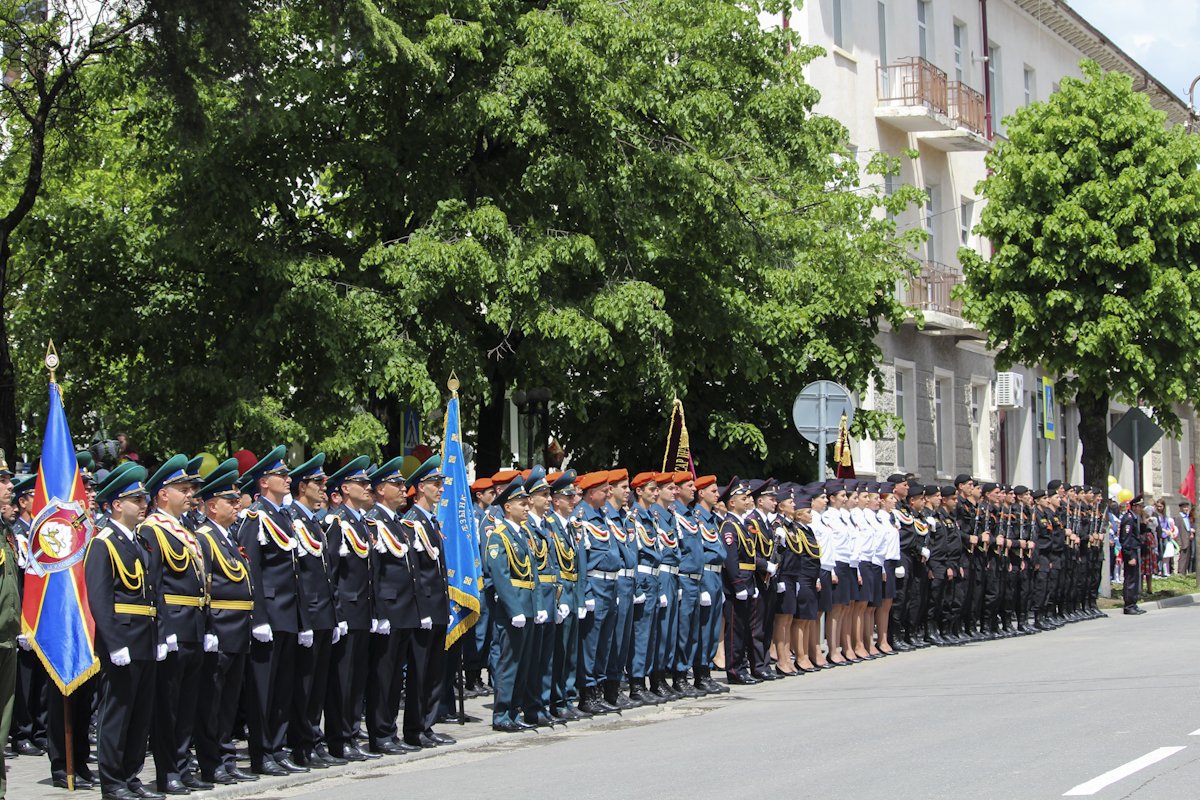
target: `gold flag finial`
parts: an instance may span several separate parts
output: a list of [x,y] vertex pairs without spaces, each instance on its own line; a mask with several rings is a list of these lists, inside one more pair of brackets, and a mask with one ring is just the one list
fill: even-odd
[[50,383],[56,383],[56,370],[60,363],[59,359],[52,340],[49,339],[47,351],[44,361],[44,363],[50,374]]
[[460,383],[453,369],[447,383],[447,387],[451,391],[453,396],[457,398]]

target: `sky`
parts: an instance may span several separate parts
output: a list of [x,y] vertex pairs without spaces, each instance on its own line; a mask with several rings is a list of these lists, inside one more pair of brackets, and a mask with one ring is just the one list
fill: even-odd
[[[1113,42],[1141,64],[1156,78],[1187,103],[1189,84],[1200,72],[1200,0],[1068,0],[1069,5],[1103,33]],[[1200,104],[1200,84],[1197,85],[1197,100]]]

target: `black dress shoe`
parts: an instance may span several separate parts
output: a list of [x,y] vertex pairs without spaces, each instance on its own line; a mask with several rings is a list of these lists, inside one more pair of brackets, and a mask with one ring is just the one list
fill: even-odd
[[18,754],[24,756],[32,756],[39,757],[45,754],[45,750],[28,740],[23,740],[18,743],[16,750]]
[[457,743],[457,740],[448,735],[437,732],[429,732],[425,734],[437,744],[442,745],[452,745]]
[[307,767],[298,765],[289,758],[287,757],[276,759],[277,765],[282,768],[291,773],[306,773],[311,770]]
[[527,727],[511,720],[492,724],[493,730],[501,732],[512,733],[519,733],[528,729]]
[[217,768],[209,779],[215,785],[232,785],[238,783],[237,779],[222,768]]
[[[88,790],[94,787],[95,783],[94,779],[77,775],[74,781],[74,790]],[[55,788],[68,789],[67,779],[64,777],[53,777],[52,784]]]
[[190,790],[180,779],[171,779],[164,783],[160,782],[157,786],[159,792],[168,795],[185,795],[190,794]]
[[345,759],[332,755],[325,746],[318,746],[313,752],[313,758],[318,759],[328,766],[344,766],[349,762]]
[[403,747],[399,743],[387,742],[379,742],[370,748],[370,752],[381,755],[402,755],[412,751]]
[[727,672],[727,679],[730,684],[737,685],[755,685],[761,682],[750,674],[744,674],[737,672]]
[[131,790],[135,795],[143,800],[165,800],[165,794],[158,792],[149,790],[144,785],[140,785],[135,789]]
[[374,760],[383,757],[378,754],[370,752],[356,745],[350,744],[345,747],[342,757],[350,761],[359,761]]
[[243,770],[239,767],[235,766],[235,767],[227,769],[226,772],[229,776],[234,778],[239,782],[251,782],[259,780],[259,776],[249,771]]
[[754,678],[760,681],[772,681],[776,679],[774,675],[773,675],[765,669],[759,669],[761,670],[756,670],[751,673]]
[[273,760],[268,760],[264,759],[262,765],[256,769],[252,767],[252,771],[257,774],[278,777],[285,776],[291,774],[288,770],[278,764]]
[[210,790],[214,788],[214,783],[204,780],[193,774],[189,773],[181,777],[181,781],[189,790]]
[[111,791],[101,793],[101,800],[138,800],[139,795],[123,787]]

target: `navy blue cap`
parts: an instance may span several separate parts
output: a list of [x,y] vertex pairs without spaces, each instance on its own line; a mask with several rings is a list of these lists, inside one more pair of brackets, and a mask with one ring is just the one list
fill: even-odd
[[842,481],[838,480],[827,480],[824,484],[826,494],[833,495],[846,490],[846,488]]
[[763,496],[771,496],[775,494],[775,482],[773,478],[757,479],[749,482],[749,493],[756,499]]
[[440,469],[442,460],[440,455],[434,455],[418,466],[408,478],[405,485],[410,488],[415,486],[422,482],[440,480],[444,477]]
[[502,507],[506,502],[523,498],[528,496],[525,490],[525,481],[523,477],[518,474],[505,488],[496,498],[495,504]]
[[551,485],[551,489],[552,493],[557,494],[571,495],[578,494],[574,484],[577,477],[577,472],[573,469],[568,469],[555,479]]
[[743,495],[751,493],[752,482],[738,479],[737,476],[733,476],[728,484],[722,490],[718,498],[718,502],[728,502],[729,499],[737,495]]
[[528,476],[525,480],[525,490],[528,495],[540,490],[550,488],[546,480],[546,471],[544,467],[540,465],[536,465],[531,468]]

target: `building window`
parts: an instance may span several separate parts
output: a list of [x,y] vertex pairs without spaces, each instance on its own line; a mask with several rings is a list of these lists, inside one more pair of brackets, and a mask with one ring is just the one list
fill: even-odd
[[987,476],[992,474],[990,459],[992,449],[991,444],[991,435],[990,416],[988,412],[988,404],[989,382],[983,379],[973,378],[970,387],[970,420],[972,451],[972,472],[977,476]]
[[926,257],[929,262],[937,262],[939,253],[938,246],[938,239],[939,219],[938,210],[939,204],[938,187],[934,185],[926,185],[927,200],[923,214],[925,231],[927,235],[926,248]]
[[999,131],[1003,107],[1002,96],[1000,57],[1000,48],[989,41],[988,54],[988,71],[991,94],[990,101],[990,109],[992,120],[992,127],[993,131]]
[[1036,100],[1036,77],[1034,69],[1026,66],[1023,74],[1024,104],[1027,106]]
[[832,0],[832,17],[833,41],[836,46],[848,51],[847,28],[845,14],[846,9],[844,0]]
[[966,83],[965,58],[965,51],[967,39],[965,24],[956,21],[954,25],[953,41],[954,43],[954,59],[955,79],[961,83]]
[[919,55],[922,59],[931,60],[931,53],[932,49],[931,44],[929,26],[929,0],[917,0],[918,50],[919,48]]
[[916,466],[915,452],[917,443],[915,413],[915,392],[916,386],[914,369],[910,366],[896,366],[895,373],[895,413],[903,422],[905,433],[896,436],[896,466],[898,471],[907,470]]
[[962,245],[967,246],[969,242],[973,225],[973,212],[974,200],[967,197],[962,197],[960,201],[960,233]]
[[940,475],[944,475],[952,471],[954,466],[953,441],[953,375],[936,372],[934,383],[934,428],[935,470]]

